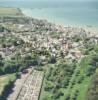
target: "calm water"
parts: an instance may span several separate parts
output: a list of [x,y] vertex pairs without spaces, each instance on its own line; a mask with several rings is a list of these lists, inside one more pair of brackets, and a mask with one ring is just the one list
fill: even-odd
[[96,27],[98,27],[98,0],[76,0],[78,1],[72,0],[0,0],[0,6],[7,7],[17,7],[22,8],[23,12],[29,16],[32,16],[36,18],[47,19],[52,22],[57,23],[61,23],[67,25],[73,25],[77,26],[80,25],[78,26],[85,25],[90,25]]

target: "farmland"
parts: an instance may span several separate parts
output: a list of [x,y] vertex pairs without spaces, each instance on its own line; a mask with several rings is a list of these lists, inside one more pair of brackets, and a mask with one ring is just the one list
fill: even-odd
[[23,16],[23,15],[20,9],[16,8],[11,8],[7,7],[9,8],[5,7],[7,8],[0,8],[0,16]]

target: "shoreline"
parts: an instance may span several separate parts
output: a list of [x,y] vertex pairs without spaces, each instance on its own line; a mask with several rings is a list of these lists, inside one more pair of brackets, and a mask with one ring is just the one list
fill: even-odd
[[[63,27],[68,27],[77,28],[81,28],[88,32],[95,33],[93,34],[98,34],[98,30],[97,26],[89,25],[84,25],[80,24],[79,26],[79,24],[75,25],[75,23],[65,23],[52,19],[50,19],[46,17],[41,18],[40,16],[33,16],[30,11],[30,10],[22,8],[20,8],[22,12],[25,16],[34,18],[40,20],[47,20],[47,21],[56,25],[59,25]],[[28,11],[28,12],[27,13],[27,11]]]
[[[97,26],[91,25],[83,25],[80,23],[81,24],[77,23],[79,24],[72,22],[68,21],[67,23],[67,20],[65,24],[63,21],[60,21],[54,18],[43,17],[43,19],[40,15],[38,16],[33,16],[31,12],[31,9],[23,8],[9,7],[0,7],[1,8],[8,8],[12,9],[10,8],[14,9],[13,8],[18,10],[23,16],[29,17],[40,20],[46,20],[51,23],[57,25],[61,25],[59,26],[66,27],[77,28],[81,28],[85,30],[86,32],[90,32],[96,34],[98,34],[98,30]],[[20,17],[20,16],[19,15],[19,17]]]

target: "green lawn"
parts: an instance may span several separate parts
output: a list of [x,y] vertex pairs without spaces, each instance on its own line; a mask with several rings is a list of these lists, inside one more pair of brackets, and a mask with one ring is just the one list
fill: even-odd
[[91,77],[87,77],[87,79],[86,77],[82,84],[79,85],[79,91],[80,89],[79,94],[79,96],[78,94],[77,100],[85,100],[86,92],[87,94],[88,87],[91,81]]
[[1,76],[0,79],[0,95],[1,95],[4,88],[8,83],[10,80],[13,81],[16,79],[16,75],[14,74],[6,74],[8,75]]

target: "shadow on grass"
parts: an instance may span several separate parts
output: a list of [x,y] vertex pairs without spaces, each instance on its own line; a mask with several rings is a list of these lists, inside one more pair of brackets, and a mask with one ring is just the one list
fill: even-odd
[[14,83],[16,80],[17,78],[18,80],[21,76],[18,74],[17,76],[16,74],[16,79],[14,81],[9,81],[9,83],[5,86],[1,95],[0,96],[0,100],[7,100],[8,96],[12,93],[14,92],[13,89],[15,87]]

